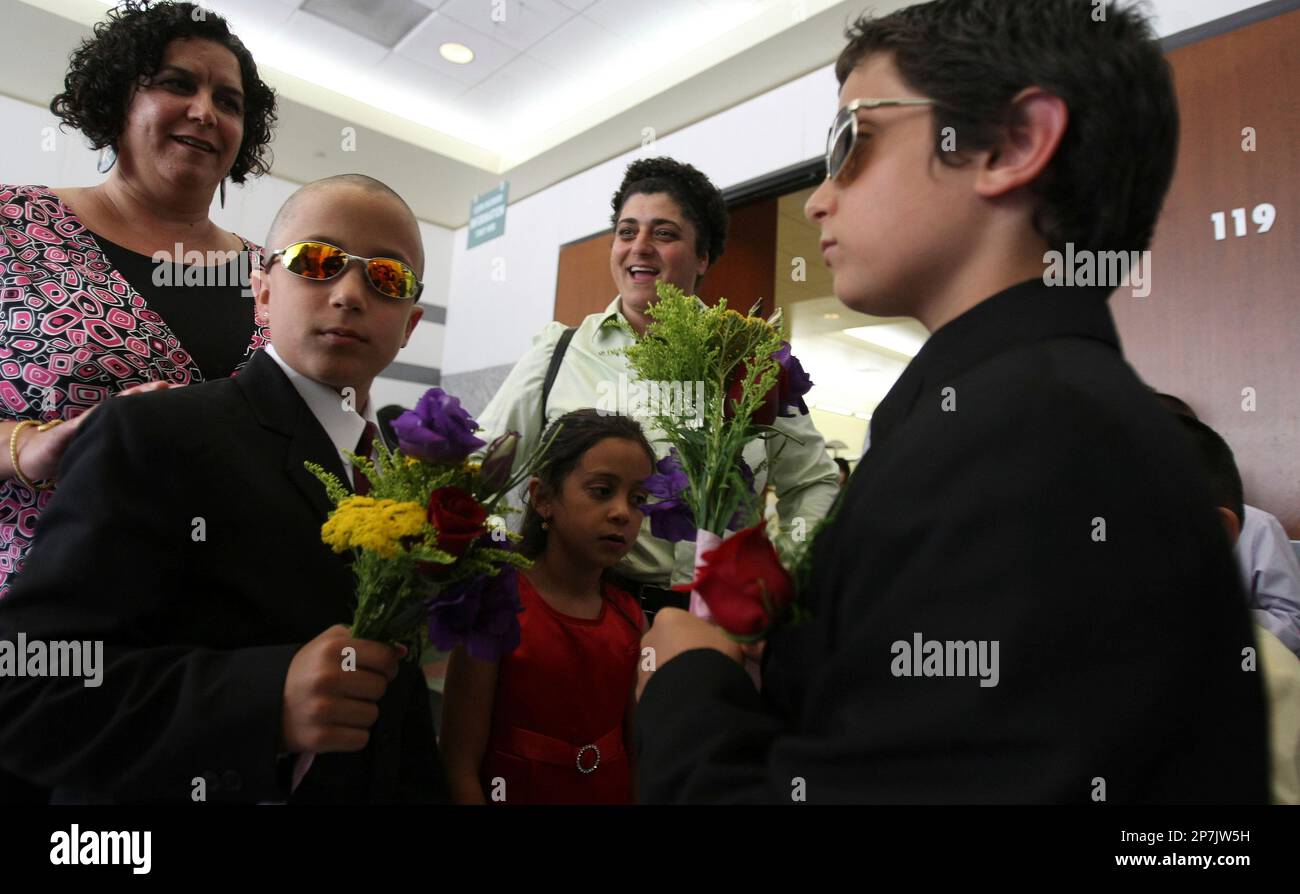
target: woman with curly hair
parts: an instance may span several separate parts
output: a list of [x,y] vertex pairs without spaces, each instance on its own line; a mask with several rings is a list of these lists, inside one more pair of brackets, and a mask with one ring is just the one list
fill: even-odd
[[[517,456],[527,456],[549,424],[569,411],[602,405],[601,397],[618,388],[620,377],[635,378],[620,350],[633,340],[620,322],[643,334],[649,321],[647,310],[657,298],[656,282],[663,281],[695,295],[701,279],[723,254],[729,219],[722,194],[704,174],[690,165],[663,156],[631,162],[612,200],[614,235],[610,258],[611,274],[619,293],[602,312],[589,315],[575,330],[553,321],[539,334],[478,419],[487,439],[510,430],[522,433]],[[745,449],[745,460],[752,469],[765,465],[754,484],[758,493],[769,483],[775,486],[783,527],[800,517],[808,530],[827,513],[837,493],[838,471],[826,453],[824,441],[805,414],[778,418],[774,425],[791,437],[753,441]],[[639,598],[648,617],[665,605],[686,608],[687,597],[668,588],[693,576],[694,543],[672,543],[654,536],[646,525],[627,557],[614,570],[617,586]],[[668,451],[657,430],[647,431],[660,456]],[[757,296],[734,296],[742,302]]]
[[252,56],[219,16],[189,3],[143,3],[132,0],[114,9],[72,55],[64,87],[49,107],[65,124],[80,130],[100,153],[104,181],[90,188],[0,185],[0,397],[0,484],[0,599],[22,567],[38,516],[49,500],[60,457],[91,409],[110,395],[169,387],[232,375],[266,339],[245,279],[260,248],[214,224],[208,212],[216,192],[224,199],[226,178],[237,184],[268,171],[275,96],[259,76]]

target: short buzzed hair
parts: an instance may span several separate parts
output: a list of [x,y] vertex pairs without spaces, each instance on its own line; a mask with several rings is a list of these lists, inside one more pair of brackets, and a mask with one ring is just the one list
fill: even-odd
[[[285,201],[274,218],[267,236],[267,251],[274,251],[282,248],[280,231],[290,212],[302,198],[320,190],[335,186],[350,186],[366,191],[389,196],[399,202],[410,216],[418,234],[418,222],[413,211],[398,193],[382,181],[364,174],[356,173],[345,173],[316,180],[299,188]],[[424,260],[422,240],[416,239],[421,254],[417,261],[422,269]]]

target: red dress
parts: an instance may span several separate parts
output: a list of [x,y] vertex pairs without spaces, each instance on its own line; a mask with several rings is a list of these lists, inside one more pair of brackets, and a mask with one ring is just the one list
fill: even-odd
[[490,804],[504,781],[504,803],[631,804],[630,742],[625,740],[626,715],[636,678],[643,615],[636,599],[605,583],[600,614],[592,620],[562,614],[547,604],[523,573],[519,577],[521,644],[500,662],[491,731],[481,770],[481,781]]

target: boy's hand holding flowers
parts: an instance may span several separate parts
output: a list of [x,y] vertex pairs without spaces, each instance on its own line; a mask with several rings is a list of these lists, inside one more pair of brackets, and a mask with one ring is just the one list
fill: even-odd
[[[684,652],[699,649],[715,649],[740,665],[745,655],[741,646],[716,625],[680,609],[664,608],[656,613],[652,627],[642,638],[643,655],[645,649],[653,649],[651,662],[642,661],[639,665],[636,696],[639,700],[645,687],[653,673]],[[647,665],[654,668],[647,671]]]
[[[361,751],[368,742],[370,729],[379,717],[378,702],[398,672],[399,661],[407,653],[405,648],[352,637],[346,625],[334,625],[303,646],[292,658],[284,684],[282,712],[281,749],[294,754]],[[355,650],[355,670],[343,669],[344,648]]]

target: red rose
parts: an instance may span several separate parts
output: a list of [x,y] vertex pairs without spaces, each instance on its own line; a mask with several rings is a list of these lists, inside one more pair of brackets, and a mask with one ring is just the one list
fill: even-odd
[[[751,418],[752,423],[760,425],[772,425],[775,421],[779,408],[779,379],[765,396],[763,401],[755,410]],[[742,398],[742,390],[750,369],[748,362],[742,362],[738,372],[734,374],[727,392],[727,399],[724,411],[724,417],[729,420],[734,418],[737,406]],[[753,383],[757,383],[759,375],[753,375]]]
[[745,640],[763,636],[795,599],[794,582],[781,564],[774,548],[764,533],[762,522],[752,527],[741,530],[701,557],[704,562],[692,587],[703,599],[717,624],[734,636]]
[[437,547],[459,558],[467,549],[471,543],[485,532],[486,510],[471,494],[459,487],[448,486],[432,491],[427,508],[427,520],[437,531]]

